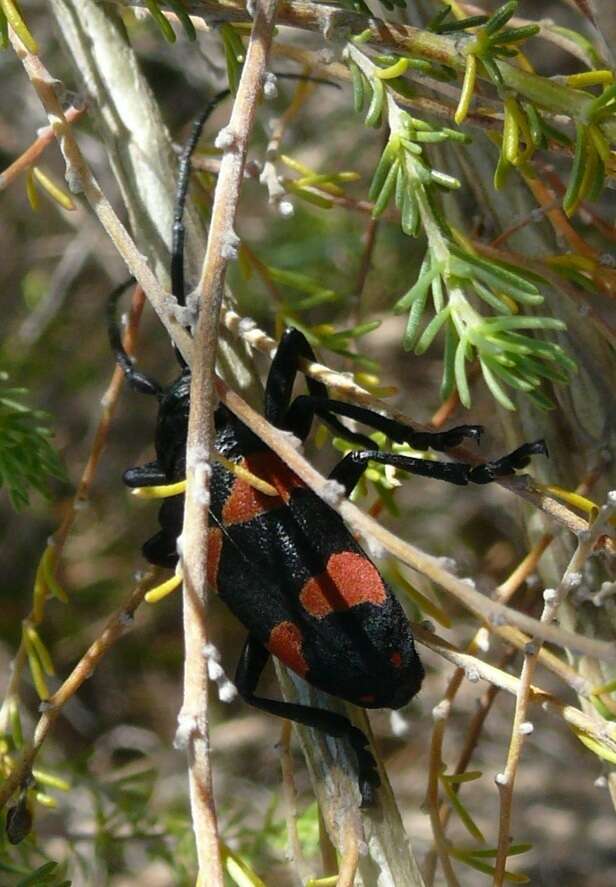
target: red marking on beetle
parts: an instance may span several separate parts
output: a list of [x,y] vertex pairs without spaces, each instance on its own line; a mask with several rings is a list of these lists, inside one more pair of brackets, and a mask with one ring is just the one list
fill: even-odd
[[400,668],[402,664],[402,656],[400,651],[394,651],[390,656],[390,661],[392,665],[396,668]]
[[344,611],[365,602],[381,605],[386,601],[386,592],[382,579],[373,564],[364,556],[355,552],[345,551],[333,555],[329,558],[325,571],[316,577],[311,577],[304,585],[300,593],[300,601],[305,610],[311,615],[317,618],[323,618],[333,612]]
[[266,646],[269,651],[295,672],[303,678],[306,674],[309,667],[302,653],[303,638],[300,629],[290,621],[283,621],[274,627],[271,632]]
[[222,548],[223,538],[222,530],[217,527],[210,527],[208,531],[207,575],[208,582],[212,589],[217,590],[217,578],[219,567]]
[[274,452],[262,451],[245,456],[244,464],[253,474],[264,479],[276,489],[283,500],[287,504],[293,489],[306,486],[303,482]]
[[238,464],[276,488],[279,496],[271,496],[261,493],[248,483],[239,478],[235,478],[229,495],[223,507],[222,520],[225,525],[245,523],[274,509],[283,507],[288,501],[293,489],[304,484],[275,454],[266,452],[256,452],[242,459]]
[[366,694],[359,697],[359,702],[363,704],[370,704],[374,702],[375,698],[374,694]]

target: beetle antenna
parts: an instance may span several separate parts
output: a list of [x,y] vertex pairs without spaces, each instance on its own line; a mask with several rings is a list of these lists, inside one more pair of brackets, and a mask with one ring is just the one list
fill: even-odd
[[191,134],[182,150],[179,161],[179,172],[177,184],[172,235],[171,264],[171,275],[172,293],[180,306],[185,306],[184,255],[185,225],[183,220],[191,171],[191,159],[200,138],[204,125],[219,103],[225,99],[230,93],[230,89],[225,89],[215,95],[198,118],[193,123]]
[[[176,189],[171,252],[171,291],[180,306],[185,306],[184,250],[185,240],[184,215],[192,166],[191,159],[201,136],[205,124],[217,106],[231,94],[228,88],[215,94],[198,118],[193,123],[191,134],[181,152],[178,165],[178,179]],[[308,81],[338,88],[338,84],[324,79],[293,73],[282,72],[275,75],[283,79]],[[182,369],[187,369],[187,364],[178,348],[174,346],[175,353]]]
[[[225,89],[215,94],[198,118],[193,123],[191,134],[183,148],[179,160],[172,236],[171,259],[171,277],[172,293],[179,305],[185,306],[184,253],[185,230],[184,216],[191,171],[191,158],[200,139],[203,127],[217,106],[230,95],[230,89]],[[281,72],[276,74],[277,78],[307,81],[338,88],[338,84],[328,80],[294,73]]]
[[139,372],[135,368],[132,360],[124,348],[119,324],[117,318],[117,305],[120,298],[129,287],[135,283],[135,278],[132,277],[115,288],[108,299],[107,308],[107,320],[109,341],[117,363],[124,373],[127,381],[132,388],[144,394],[160,397],[163,387],[155,380]]

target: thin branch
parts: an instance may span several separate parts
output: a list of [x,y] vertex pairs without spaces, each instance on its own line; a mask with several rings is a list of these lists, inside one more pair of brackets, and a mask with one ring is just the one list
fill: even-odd
[[175,343],[185,356],[190,354],[191,340],[187,332],[177,320],[169,314],[167,306],[167,293],[159,283],[147,262],[116,214],[89,168],[74,137],[71,126],[67,121],[56,91],[59,81],[50,74],[39,57],[28,52],[10,28],[9,35],[14,50],[21,62],[46,112],[50,125],[66,163],[65,177],[71,193],[84,195],[129,270],[141,285],[152,305],[167,328]]
[[84,682],[89,679],[101,660],[111,648],[126,632],[133,622],[135,611],[141,603],[148,589],[155,581],[159,570],[150,570],[139,582],[126,601],[108,620],[100,635],[92,644],[60,687],[45,703],[41,703],[41,715],[35,728],[32,742],[23,749],[14,763],[12,771],[0,785],[0,810],[31,772],[34,760],[63,708],[76,693]]
[[284,719],[279,745],[282,782],[282,801],[287,834],[287,856],[296,873],[297,878],[303,883],[310,877],[307,863],[303,853],[299,836],[297,821],[298,816],[297,801],[297,791],[295,786],[293,760],[291,750],[292,722]]
[[[567,36],[567,32],[557,26],[552,19],[529,19],[519,16],[512,16],[507,25],[513,27],[524,27],[530,25],[538,25],[540,29],[538,36],[560,48],[589,66],[594,67],[596,63],[589,55],[584,46]],[[464,2],[457,5],[468,15],[485,14],[485,8],[469,3]]]
[[[87,503],[91,486],[103,451],[106,444],[117,402],[125,378],[121,368],[116,367],[101,402],[102,408],[101,414],[90,449],[89,454],[75,493],[66,509],[64,516],[60,525],[52,535],[50,544],[53,548],[53,558],[52,573],[55,577],[58,571],[66,541],[79,513]],[[133,295],[127,328],[122,342],[128,354],[133,354],[137,331],[144,303],[143,291],[136,286]],[[22,639],[11,665],[10,676],[5,695],[5,702],[12,697],[18,697],[22,673],[27,660],[25,645],[22,634]],[[25,619],[29,622],[36,623],[41,620],[33,608]]]
[[[527,722],[527,711],[531,693],[531,682],[538,660],[538,655],[541,648],[541,641],[537,640],[528,650],[525,656],[519,683],[507,761],[504,773],[497,775],[496,780],[500,795],[500,810],[498,844],[498,850],[495,863],[494,887],[502,887],[505,876],[505,870],[510,839],[510,830],[514,783],[526,733],[524,726]],[[547,624],[556,619],[559,607],[570,591],[580,584],[582,577],[581,572],[593,549],[594,542],[604,530],[616,507],[616,493],[612,492],[609,496],[609,504],[602,508],[590,530],[578,539],[578,545],[557,588],[545,590],[541,624]]]
[[[498,667],[484,662],[456,647],[448,641],[419,625],[414,623],[413,630],[417,640],[444,658],[466,670],[473,670],[476,676],[517,697],[521,693],[522,680]],[[529,683],[528,688],[528,697],[530,701],[540,703],[542,708],[559,716],[576,729],[609,746],[610,750],[616,749],[616,725],[599,722],[581,710],[565,703],[553,694]]]
[[[4,190],[10,184],[21,174],[26,172],[39,158],[50,144],[55,141],[55,134],[52,126],[47,126],[40,131],[36,140],[0,174],[0,191]],[[71,124],[77,121],[87,110],[86,106],[79,107],[70,106],[65,113],[66,122]]]
[[[445,830],[451,808],[448,804],[442,804],[437,818],[439,769],[441,765],[444,736],[455,698],[465,676],[465,669],[458,667],[450,678],[442,702],[434,708],[434,725],[431,742],[430,766],[426,796],[434,827],[435,845],[427,856],[425,864],[425,876],[427,884],[433,884],[437,857],[441,855],[440,849],[445,845]],[[502,603],[508,603],[521,586],[537,568],[542,556],[555,538],[550,534],[544,534],[505,580],[495,590],[494,596]],[[581,676],[561,660],[541,648],[539,652],[540,660],[566,680],[579,693],[585,689],[580,686]],[[483,709],[475,715],[470,727],[465,748],[466,752],[461,755],[455,773],[462,772],[470,757],[470,750],[477,739],[480,726],[487,715],[487,706],[482,718],[478,717]],[[588,473],[576,490],[580,495],[587,495],[602,472],[599,464]],[[485,649],[487,637],[486,629],[481,627],[467,646],[466,651],[470,653]],[[499,634],[509,642],[514,642],[514,635],[519,634],[520,638],[515,637],[515,646],[524,649],[529,639],[512,628],[499,628]],[[490,706],[493,699],[493,695],[488,697]],[[495,685],[491,685],[491,690],[499,690]],[[567,675],[561,672],[564,665]],[[519,642],[524,638],[524,644]]]
[[[379,49],[388,49],[451,67],[460,72],[464,71],[466,58],[459,39],[384,20],[320,3],[311,3],[304,0],[288,0],[281,7],[278,19],[279,24],[323,34],[327,40],[347,39],[348,35],[367,33],[366,45]],[[563,114],[581,120],[593,98],[590,94],[554,82],[501,60],[498,65],[505,88],[510,88],[549,111]],[[212,21],[246,22],[247,16],[243,0],[186,0],[188,9]],[[616,137],[616,121],[603,121],[602,128],[607,137],[612,139]],[[489,82],[488,74],[482,74],[484,81]],[[131,3],[137,7],[143,4]]]
[[217,352],[219,321],[227,263],[236,254],[239,243],[234,226],[249,138],[264,80],[276,13],[277,0],[261,0],[257,5],[248,50],[229,123],[219,135],[217,142],[223,153],[212,209],[207,247],[199,285],[199,315],[194,341],[186,463],[187,488],[182,537],[182,554],[185,656],[183,705],[179,716],[179,729],[188,749],[192,820],[196,839],[200,879],[212,887],[222,886],[223,882],[210,766],[207,712],[208,686],[206,613],[207,593],[207,543],[210,461],[214,446],[213,409],[215,403],[214,370]]

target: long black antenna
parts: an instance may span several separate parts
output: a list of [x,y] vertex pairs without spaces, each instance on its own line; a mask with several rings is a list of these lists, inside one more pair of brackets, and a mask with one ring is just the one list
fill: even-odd
[[171,262],[171,279],[172,293],[180,306],[185,306],[184,253],[185,227],[183,219],[188,191],[191,169],[191,159],[200,138],[204,125],[219,103],[229,96],[231,90],[225,89],[215,95],[198,118],[193,123],[191,134],[182,150],[179,161],[172,235]]
[[[191,158],[199,141],[205,123],[219,104],[231,94],[228,88],[214,95],[201,114],[193,123],[191,134],[183,148],[179,159],[172,234],[171,259],[171,291],[179,306],[185,306],[184,248],[185,242],[185,234],[184,215],[192,166]],[[292,80],[306,80],[338,88],[338,84],[322,79],[299,74],[281,73],[275,76]],[[177,359],[183,369],[187,369],[187,365],[178,348],[174,347]]]
[[136,370],[131,359],[124,348],[119,324],[117,318],[117,305],[120,298],[129,287],[135,283],[135,279],[132,277],[115,288],[108,299],[107,308],[107,324],[109,341],[117,363],[123,371],[127,381],[136,391],[145,394],[160,397],[163,389],[157,381]]
[[[214,95],[202,113],[193,123],[191,134],[181,152],[178,167],[178,179],[177,183],[172,234],[171,261],[171,281],[172,293],[179,305],[185,306],[184,253],[185,229],[183,220],[189,184],[191,169],[191,158],[196,148],[205,124],[217,106],[230,95],[230,89],[225,89]],[[339,88],[337,84],[325,79],[298,74],[283,72],[275,75],[282,79],[307,81]]]

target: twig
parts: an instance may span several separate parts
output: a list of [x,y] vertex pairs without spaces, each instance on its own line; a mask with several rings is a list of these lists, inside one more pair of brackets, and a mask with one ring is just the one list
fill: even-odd
[[309,877],[308,867],[302,850],[297,827],[297,795],[294,777],[293,761],[290,747],[292,731],[292,722],[284,720],[281,732],[280,745],[280,757],[282,780],[282,800],[287,833],[288,851],[288,857],[296,872],[297,877],[304,883]]
[[191,350],[191,340],[185,329],[167,310],[167,294],[156,278],[147,262],[114,211],[91,172],[79,148],[56,93],[57,81],[45,67],[39,57],[28,52],[10,28],[9,35],[12,45],[26,72],[47,114],[50,126],[59,145],[66,164],[66,181],[72,194],[83,193],[110,238],[130,271],[143,288],[150,302],[169,331],[175,343],[184,355],[189,355]]
[[337,871],[338,866],[336,848],[332,842],[328,832],[320,805],[318,811],[319,835],[319,846],[322,866],[325,877],[329,873],[333,873]]
[[248,143],[264,79],[278,0],[261,0],[257,5],[248,50],[229,123],[219,135],[217,142],[223,153],[213,204],[207,245],[199,286],[199,315],[194,341],[186,463],[187,486],[182,537],[182,553],[185,655],[183,704],[179,718],[179,729],[188,749],[192,820],[196,838],[200,880],[212,887],[222,886],[223,880],[210,768],[207,711],[208,687],[206,615],[207,589],[207,543],[210,461],[214,443],[213,410],[215,401],[214,370],[217,352],[219,319],[227,264],[237,251],[239,241],[234,231],[234,225]]
[[[527,723],[527,712],[531,689],[531,683],[542,642],[537,640],[528,648],[521,673],[519,690],[517,694],[509,749],[504,773],[497,775],[496,780],[500,795],[500,812],[498,842],[498,850],[495,863],[494,887],[502,887],[504,877],[510,838],[510,830],[513,789],[526,731],[523,726]],[[556,618],[560,605],[569,592],[581,583],[581,571],[592,551],[594,543],[604,528],[616,508],[616,491],[608,494],[608,504],[602,508],[591,529],[578,539],[577,547],[557,588],[545,590],[543,611],[541,615],[541,623],[545,624],[550,623]]]
[[[392,21],[387,21],[321,3],[311,3],[304,0],[288,0],[280,8],[279,24],[325,34],[329,40],[344,39],[350,34],[367,33],[367,45],[381,49],[385,48],[452,67],[461,72],[465,66],[465,55],[457,38],[433,33]],[[504,61],[499,61],[499,70],[506,88],[514,89],[522,96],[538,102],[549,111],[575,117],[583,115],[592,100],[591,96],[531,73]],[[245,21],[247,17],[243,0],[187,0],[187,8],[212,20],[236,22]],[[612,121],[602,122],[602,129],[609,138],[616,136],[616,124]],[[487,74],[481,77],[489,83]]]
[[259,181],[267,187],[270,204],[277,205],[280,210],[282,202],[287,193],[276,168],[276,163],[285,131],[288,126],[297,115],[314,90],[314,85],[304,80],[298,83],[291,101],[281,116],[272,121],[270,137],[265,152],[265,160]]
[[348,820],[342,836],[341,858],[338,872],[337,887],[353,887],[359,863],[359,847],[358,834],[353,821]]
[[114,644],[124,635],[134,619],[134,614],[159,571],[151,569],[139,582],[126,601],[108,620],[100,635],[92,644],[79,661],[69,676],[47,702],[41,704],[42,713],[35,728],[32,742],[21,751],[9,776],[0,785],[0,810],[27,776],[42,745],[66,703],[72,698],[84,682],[90,677],[100,661]]
[[[120,368],[116,366],[106,391],[101,401],[102,411],[86,463],[75,493],[66,509],[62,522],[51,538],[54,555],[52,571],[55,577],[60,564],[64,546],[79,512],[87,503],[90,490],[102,452],[105,447],[117,401],[124,379],[124,374]],[[133,295],[127,328],[123,340],[127,353],[132,354],[134,350],[136,335],[144,303],[143,291],[136,286]],[[22,673],[27,659],[23,637],[12,662],[10,676],[5,695],[5,700],[19,695],[18,691]],[[25,619],[30,622],[37,622],[33,608]]]
[[61,309],[67,296],[71,291],[73,283],[91,256],[91,242],[87,232],[77,235],[68,245],[56,266],[45,293],[20,326],[15,335],[16,344],[22,361],[34,344],[38,342]]
[[[111,425],[125,378],[122,369],[116,365],[113,372],[108,386],[101,400],[101,415],[94,436],[89,455],[70,507],[67,511],[60,526],[54,534],[53,538],[58,560],[61,555],[64,545],[79,511],[87,504],[91,487],[101,456],[106,445]],[[140,286],[135,286],[133,293],[126,331],[122,341],[129,356],[134,354],[137,331],[144,305],[144,293]]]
[[[52,126],[47,126],[40,131],[36,140],[14,161],[0,174],[0,191],[4,190],[13,180],[26,171],[34,164],[50,144],[55,141],[55,134]],[[65,113],[66,122],[71,124],[79,119],[86,112],[86,106],[80,107],[71,106]]]
[[[515,695],[519,686],[519,679],[494,665],[484,661],[469,653],[461,650],[453,644],[425,628],[421,624],[413,623],[413,633],[416,640],[428,647],[455,665],[462,672],[462,676],[471,675],[473,679],[479,679],[487,681],[493,685]],[[532,696],[540,701],[544,701],[548,698],[549,694],[537,687],[532,687]],[[454,697],[451,689],[445,698]]]
[[[454,672],[448,683],[443,700],[434,710],[437,714],[431,740],[430,766],[426,798],[432,817],[436,816],[436,806],[438,802],[438,782],[444,736],[455,698],[465,675],[465,670],[459,667]],[[501,603],[507,603],[526,580],[536,569],[543,554],[555,538],[550,534],[544,534],[536,543],[503,583],[495,589],[495,596]],[[546,661],[546,651],[542,649],[538,654],[544,663],[559,673],[580,692],[579,683],[582,679],[577,673],[559,659],[549,654],[550,661]],[[472,747],[471,738],[479,728],[479,711],[471,723],[465,749],[459,760],[456,773],[465,768]],[[435,846],[426,857],[424,874],[428,885],[433,884],[439,844],[435,833]],[[441,847],[445,844],[445,829],[451,807],[446,804],[441,806],[439,818],[433,818]],[[602,472],[599,464],[587,474],[575,491],[586,496]],[[485,628],[480,628],[467,647],[468,654],[484,648],[484,641],[487,637]],[[513,642],[512,634],[517,630],[500,628],[499,632],[506,641]],[[515,637],[515,646],[523,648],[528,640],[523,635],[524,645]],[[566,678],[560,671],[563,665],[567,670]],[[481,724],[487,714],[486,708]],[[490,705],[494,696],[490,696]],[[492,685],[493,690],[499,689]]]
[[[571,705],[565,703],[554,695],[535,686],[530,686],[530,701],[541,703],[544,710],[557,714],[573,727],[588,734],[597,740],[608,744],[611,750],[616,750],[616,724],[599,723],[591,716]],[[474,669],[487,665],[457,648],[449,642],[421,626],[415,626],[414,630],[419,640],[435,652],[452,662],[468,664]],[[517,696],[520,691],[521,679],[502,670],[496,666],[481,669],[479,677],[488,680],[495,686]]]
[[356,279],[354,284],[352,296],[352,320],[353,324],[359,324],[362,317],[362,298],[371,267],[377,236],[377,232],[379,225],[379,220],[371,217],[364,233],[362,249],[359,266]]

